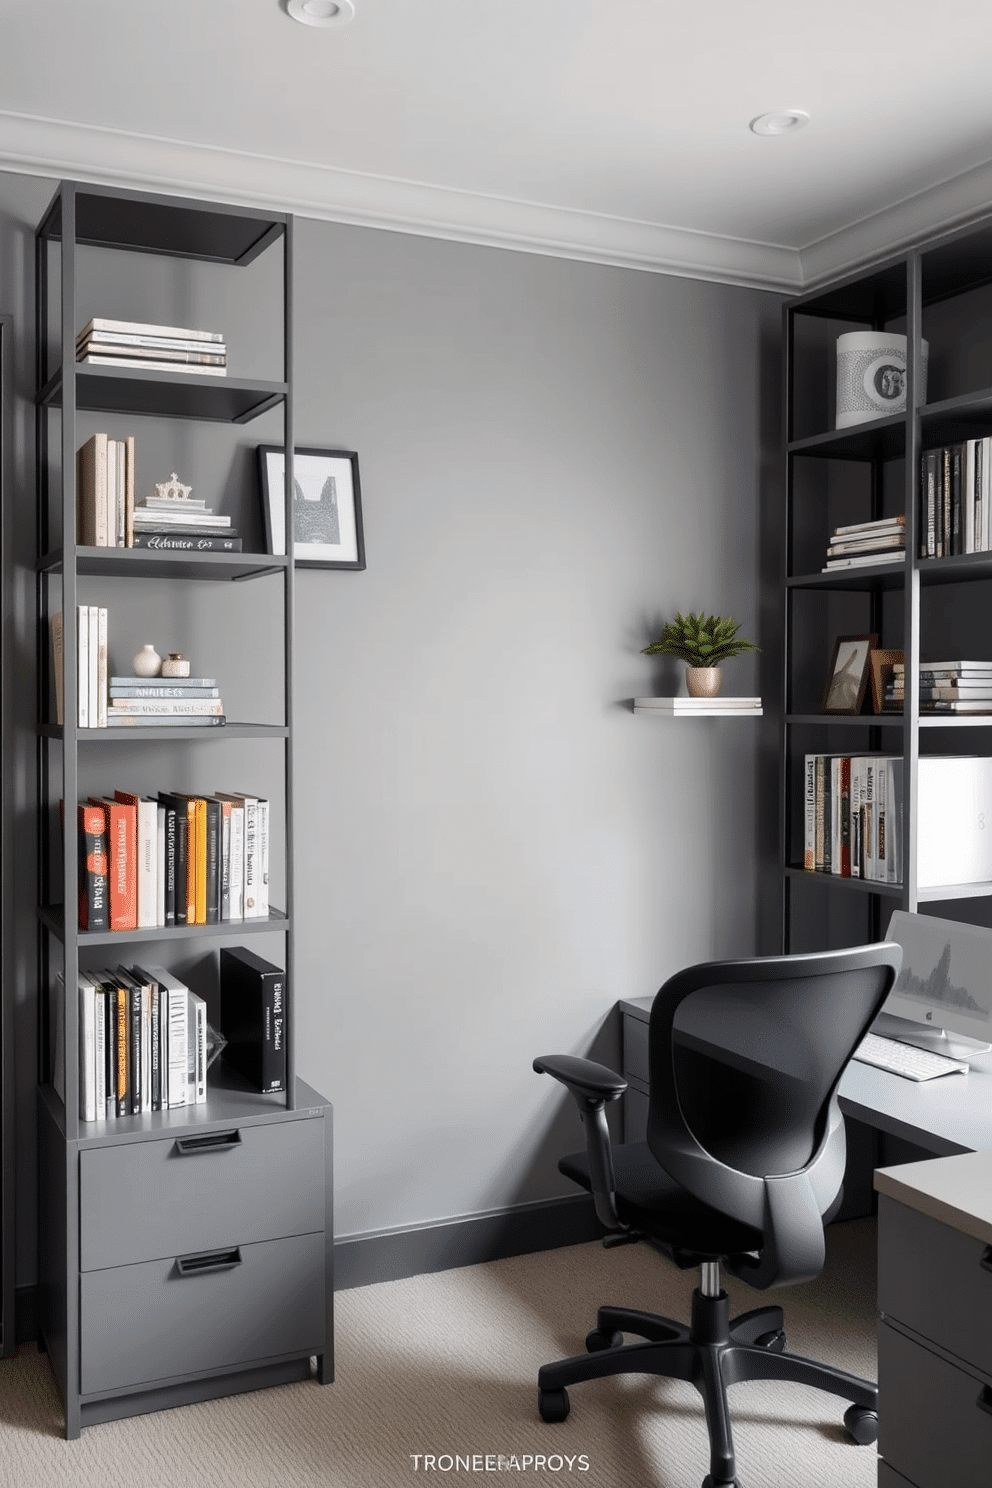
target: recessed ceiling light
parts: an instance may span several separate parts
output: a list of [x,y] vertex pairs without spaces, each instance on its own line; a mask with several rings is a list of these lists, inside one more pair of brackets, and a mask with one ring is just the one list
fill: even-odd
[[315,27],[328,27],[344,25],[354,18],[355,8],[351,0],[286,0],[286,10],[290,17],[303,24]]
[[810,116],[807,111],[800,109],[786,109],[768,112],[751,119],[749,129],[757,135],[782,135],[796,132],[810,123]]

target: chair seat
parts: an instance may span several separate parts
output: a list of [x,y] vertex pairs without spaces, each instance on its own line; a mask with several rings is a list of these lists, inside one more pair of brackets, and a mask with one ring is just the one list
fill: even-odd
[[[759,1250],[763,1244],[763,1232],[735,1220],[697,1199],[668,1175],[654,1157],[647,1142],[616,1145],[612,1150],[616,1184],[617,1212],[624,1223],[654,1238],[699,1256],[715,1258]],[[592,1186],[587,1153],[583,1151],[563,1157],[557,1166],[563,1174],[591,1192]]]

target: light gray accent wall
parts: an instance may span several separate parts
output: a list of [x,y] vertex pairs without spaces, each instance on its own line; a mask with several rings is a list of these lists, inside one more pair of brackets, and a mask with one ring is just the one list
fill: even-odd
[[[531,1073],[533,1056],[553,1051],[616,1053],[611,1009],[618,998],[648,994],[688,961],[778,949],[777,734],[775,720],[657,720],[632,714],[635,695],[678,690],[681,668],[639,654],[677,607],[733,613],[767,650],[727,664],[725,691],[776,697],[780,672],[779,297],[762,292],[365,229],[299,220],[296,261],[297,444],[359,451],[368,563],[365,573],[300,570],[297,577],[297,1041],[299,1073],[335,1103],[337,1231],[343,1236],[457,1218],[568,1192],[554,1162],[576,1131],[557,1087]],[[0,175],[0,301],[21,327],[16,497],[25,519],[14,557],[33,562],[29,238],[52,183]],[[192,619],[159,586],[118,600],[122,626],[172,628],[209,646],[229,690],[245,696],[245,664],[268,690],[274,665],[265,600],[231,624],[227,589],[198,594]],[[155,459],[207,490],[250,531],[257,522],[253,445],[279,439],[277,421],[232,431],[183,433],[182,465],[148,432]],[[33,892],[26,874],[15,923],[21,1078],[20,1282],[33,1280]],[[198,321],[248,345],[254,328],[251,297],[159,275],[141,317]],[[20,707],[15,816],[27,841],[33,778],[32,706]],[[96,273],[93,313],[129,314],[131,270],[123,259],[111,278]],[[269,765],[224,743],[223,773],[236,789],[266,784]],[[32,646],[33,578],[18,574],[15,644],[26,669]],[[184,769],[198,788],[223,788],[218,760],[201,746]],[[132,749],[107,787],[146,770]]]

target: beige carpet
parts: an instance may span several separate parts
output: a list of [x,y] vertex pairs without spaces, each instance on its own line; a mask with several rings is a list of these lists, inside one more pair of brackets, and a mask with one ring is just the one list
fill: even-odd
[[[337,1381],[324,1389],[314,1381],[87,1428],[77,1443],[61,1440],[61,1412],[46,1362],[31,1346],[0,1366],[0,1486],[10,1488],[428,1488],[428,1484],[519,1483],[529,1488],[566,1481],[589,1488],[698,1488],[709,1466],[701,1402],[692,1386],[627,1377],[574,1387],[569,1421],[545,1426],[536,1415],[536,1370],[542,1362],[581,1350],[599,1303],[614,1302],[686,1317],[694,1273],[680,1273],[644,1245],[608,1251],[591,1244],[355,1290],[337,1297]],[[843,1403],[796,1385],[744,1384],[730,1391],[742,1488],[868,1488],[876,1482],[876,1452],[849,1443],[841,1425]],[[815,1283],[783,1293],[789,1348],[874,1378],[874,1224],[861,1220],[828,1231],[828,1267]],[[479,1455],[481,1471],[426,1469],[414,1456]],[[761,1295],[730,1281],[734,1312],[760,1304]],[[486,1455],[509,1459],[498,1479],[484,1468]]]

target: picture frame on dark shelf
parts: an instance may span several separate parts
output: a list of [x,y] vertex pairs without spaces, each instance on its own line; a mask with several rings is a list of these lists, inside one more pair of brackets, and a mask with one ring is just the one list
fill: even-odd
[[879,714],[885,712],[902,712],[901,707],[885,703],[885,689],[892,682],[894,665],[904,663],[904,651],[900,649],[874,649],[870,651],[869,663],[870,667],[872,703],[874,713]]
[[[354,451],[302,448],[294,450],[293,544],[296,567],[362,570],[366,568],[358,459]],[[267,550],[274,555],[285,554],[285,455],[283,447],[262,445],[258,449]]]
[[877,646],[877,633],[837,637],[820,708],[821,714],[856,716],[861,711],[869,676],[870,651]]

